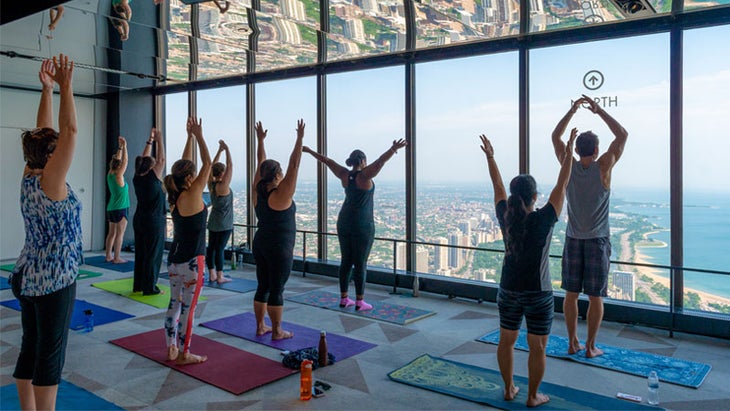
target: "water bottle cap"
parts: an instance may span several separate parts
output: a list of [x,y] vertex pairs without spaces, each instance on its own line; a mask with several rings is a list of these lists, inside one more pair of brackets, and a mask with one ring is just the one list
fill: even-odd
[[84,314],[87,315],[91,315],[93,314],[93,310],[89,309],[85,309],[87,310],[84,310]]
[[321,336],[326,336],[326,331],[321,331]]

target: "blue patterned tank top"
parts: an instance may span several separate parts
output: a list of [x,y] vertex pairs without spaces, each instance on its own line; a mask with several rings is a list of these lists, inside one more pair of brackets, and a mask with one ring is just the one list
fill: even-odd
[[71,285],[76,279],[82,255],[81,204],[67,182],[68,195],[66,199],[59,201],[52,200],[46,196],[41,187],[39,175],[32,175],[22,178],[20,204],[25,226],[25,243],[11,275],[21,275],[21,295],[30,296],[40,296],[49,294]]

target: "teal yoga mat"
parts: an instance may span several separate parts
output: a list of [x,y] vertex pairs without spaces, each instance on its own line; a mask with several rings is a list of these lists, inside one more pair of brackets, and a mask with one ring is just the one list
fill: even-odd
[[[605,352],[600,357],[586,358],[584,350],[569,356],[568,351],[568,339],[560,336],[550,335],[546,349],[547,356],[571,360],[589,365],[600,367],[638,376],[647,377],[652,370],[657,371],[661,381],[694,388],[698,388],[711,370],[710,365],[661,355],[599,344],[597,346]],[[529,352],[527,341],[527,335],[525,330],[521,330],[514,348]],[[496,330],[476,339],[481,342],[499,344],[499,330]]]
[[376,301],[367,301],[374,306],[372,310],[362,311],[356,311],[355,307],[343,308],[338,307],[340,298],[338,294],[322,291],[311,291],[306,293],[295,295],[285,299],[295,302],[338,311],[372,319],[380,320],[394,323],[404,325],[435,314],[435,312],[399,305]]
[[[124,409],[86,390],[64,380],[60,383],[57,397],[56,410],[62,411],[89,410],[122,410]],[[11,384],[0,387],[0,403],[3,411],[20,410],[20,405],[15,384]]]
[[[506,410],[526,409],[527,377],[514,376],[515,383],[521,389],[514,401],[504,401],[503,396],[503,382],[498,371],[487,369],[424,354],[402,367],[391,372],[387,375],[394,381]],[[550,401],[540,406],[540,410],[659,410],[659,408],[630,402],[554,384],[543,382],[540,386],[540,391],[550,396]]]

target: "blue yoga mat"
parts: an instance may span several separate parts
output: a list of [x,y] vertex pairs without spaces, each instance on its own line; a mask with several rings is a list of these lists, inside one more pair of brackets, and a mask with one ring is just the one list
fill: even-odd
[[[568,354],[568,339],[560,336],[550,335],[546,349],[546,353],[548,356],[576,361],[585,364],[613,370],[643,377],[647,377],[652,370],[657,372],[661,381],[694,388],[698,388],[702,383],[711,369],[711,365],[655,354],[599,344],[596,345],[605,352],[601,356],[590,358],[585,357],[585,350],[571,355]],[[526,331],[521,329],[515,347],[524,351],[529,351]],[[477,339],[479,341],[494,344],[499,344],[499,330],[496,330]]]
[[[498,371],[478,367],[424,354],[404,366],[389,373],[388,377],[395,381],[474,402],[506,410],[525,410],[528,387],[527,377],[514,376],[515,384],[521,388],[515,400],[505,402],[502,377]],[[660,408],[630,402],[546,382],[542,382],[539,390],[550,397],[550,401],[540,406],[539,410],[660,410]]]
[[115,271],[120,272],[129,272],[134,271],[134,261],[127,261],[126,263],[118,264],[112,263],[105,260],[106,257],[102,255],[103,256],[84,257],[84,264]]
[[[293,338],[278,340],[272,340],[270,333],[260,336],[256,336],[256,320],[253,313],[248,312],[216,320],[205,322],[200,325],[211,329],[281,350],[293,351],[310,347],[317,347],[320,339],[320,330],[286,322],[282,323],[282,328],[295,334]],[[326,336],[328,352],[334,355],[337,362],[375,347],[378,345],[328,332]]]
[[0,277],[0,290],[11,289],[11,285],[10,285],[7,277]]
[[[216,282],[211,282],[207,281],[204,283],[204,287],[216,288],[230,291],[242,293],[246,293],[257,289],[257,282],[251,280],[232,277],[228,277],[231,281],[223,284],[219,284]],[[160,278],[169,278],[168,272],[161,272],[159,275]]]
[[[134,317],[133,315],[128,314],[101,306],[82,300],[76,300],[69,329],[74,330],[80,330],[85,328],[85,316],[84,311],[88,309],[92,309],[94,316],[94,325],[97,326]],[[19,311],[20,311],[19,301],[16,299],[0,302],[0,305]]]
[[[60,411],[87,410],[122,410],[124,409],[86,390],[64,380],[62,380],[59,386],[56,405],[56,409]],[[11,384],[0,387],[0,401],[3,411],[20,410],[20,405],[15,384]]]

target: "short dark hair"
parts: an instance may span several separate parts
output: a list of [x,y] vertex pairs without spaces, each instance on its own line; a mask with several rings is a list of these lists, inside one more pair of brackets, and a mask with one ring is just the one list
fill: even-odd
[[137,156],[135,160],[135,175],[143,175],[149,172],[155,164],[156,162],[155,158],[150,156]]
[[346,165],[352,167],[353,167],[360,164],[363,160],[366,160],[366,156],[364,152],[358,149],[357,149],[353,151],[352,152],[349,157],[346,161]]
[[43,169],[45,166],[49,157],[55,150],[58,139],[58,133],[51,128],[38,128],[22,132],[22,142],[24,159],[28,168],[33,169]]
[[580,134],[577,138],[575,142],[577,153],[582,157],[593,156],[598,145],[598,136],[591,131],[587,131]]

